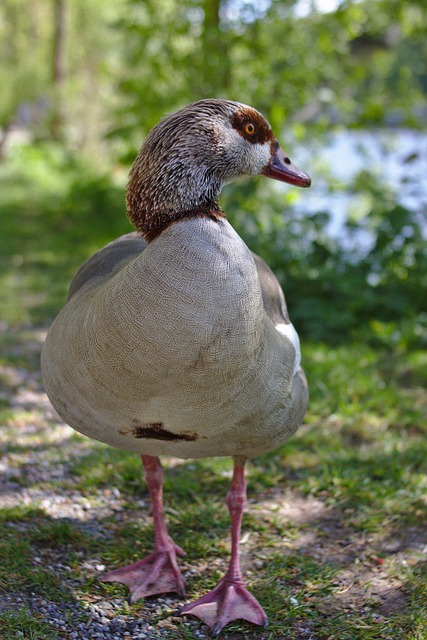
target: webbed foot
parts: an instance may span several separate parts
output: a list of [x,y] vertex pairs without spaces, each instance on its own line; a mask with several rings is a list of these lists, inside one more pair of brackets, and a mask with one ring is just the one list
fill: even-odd
[[206,625],[210,627],[212,636],[219,634],[223,627],[233,620],[242,619],[258,625],[267,626],[267,617],[264,611],[256,599],[244,586],[241,581],[233,581],[225,576],[212,591],[194,602],[184,606],[179,615],[192,615],[201,619]]
[[138,599],[153,595],[171,592],[176,592],[183,596],[185,592],[184,582],[176,560],[176,555],[182,556],[184,553],[182,549],[173,543],[173,548],[162,551],[155,551],[143,559],[125,567],[109,572],[100,577],[100,580],[104,582],[119,582],[128,586],[130,591],[130,602],[134,602]]

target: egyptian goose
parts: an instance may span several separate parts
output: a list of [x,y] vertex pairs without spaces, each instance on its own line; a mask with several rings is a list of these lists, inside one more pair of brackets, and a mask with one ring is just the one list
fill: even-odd
[[302,187],[309,187],[311,178],[295,167],[281,149],[266,119],[252,107],[226,100],[210,99],[195,102],[161,120],[149,133],[132,168],[127,191],[128,215],[138,231],[119,238],[98,251],[80,268],[71,284],[68,301],[50,328],[42,354],[42,369],[45,386],[52,404],[65,421],[81,433],[105,443],[141,454],[146,480],[153,504],[155,550],[143,560],[103,575],[102,580],[128,584],[132,600],[166,592],[184,593],[184,584],[176,558],[184,553],[168,535],[162,502],[162,470],[159,455],[189,458],[231,455],[235,466],[227,502],[231,515],[232,537],[230,568],[213,591],[183,608],[182,613],[200,617],[216,635],[231,620],[242,619],[261,625],[268,623],[263,609],[243,584],[239,560],[239,536],[246,497],[244,469],[246,459],[278,447],[295,431],[304,417],[308,395],[305,376],[301,368],[298,336],[289,319],[283,292],[271,269],[258,257],[253,255],[228,222],[217,201],[223,185],[243,174],[262,175]]

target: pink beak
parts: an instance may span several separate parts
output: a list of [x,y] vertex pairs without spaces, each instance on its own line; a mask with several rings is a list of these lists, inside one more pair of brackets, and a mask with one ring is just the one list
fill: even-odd
[[278,142],[276,141],[276,147],[274,155],[268,165],[262,170],[262,174],[268,177],[297,186],[306,188],[310,186],[311,182],[311,178],[306,173],[294,166],[283,150],[280,147]]

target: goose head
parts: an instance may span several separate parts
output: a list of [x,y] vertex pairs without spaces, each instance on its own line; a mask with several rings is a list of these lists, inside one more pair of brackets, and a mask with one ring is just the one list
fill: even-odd
[[302,187],[310,186],[311,181],[308,175],[294,166],[279,145],[267,120],[256,110],[246,105],[228,100],[209,99],[195,102],[161,120],[149,133],[137,156],[130,174],[126,198],[128,214],[132,222],[147,240],[151,240],[173,222],[189,217],[206,216],[217,218],[224,215],[218,204],[219,193],[225,184],[243,175],[262,175]]

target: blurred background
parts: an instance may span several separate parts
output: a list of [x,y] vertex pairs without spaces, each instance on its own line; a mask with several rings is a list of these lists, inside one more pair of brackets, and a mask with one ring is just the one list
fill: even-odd
[[243,180],[226,188],[221,201],[231,220],[251,247],[271,264],[284,285],[293,319],[303,337],[337,343],[352,337],[401,348],[426,343],[427,233],[427,13],[423,0],[247,0],[3,0],[0,10],[0,68],[2,84],[0,95],[0,299],[2,321],[9,326],[24,323],[45,324],[62,305],[70,278],[81,261],[107,241],[129,230],[123,196],[128,170],[145,135],[161,116],[201,97],[224,97],[253,105],[267,116],[293,162],[312,175],[313,188],[302,191],[260,179]]

